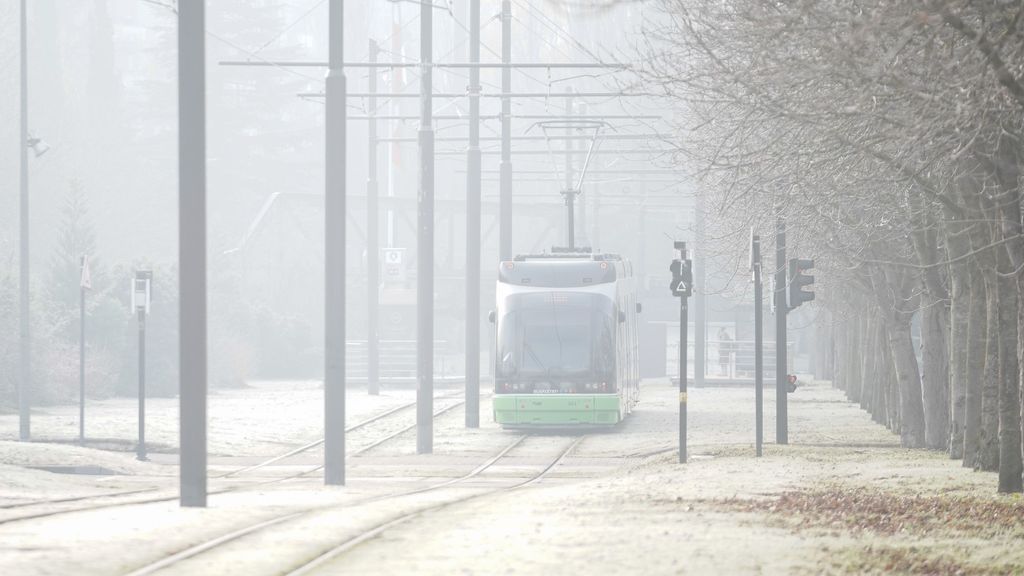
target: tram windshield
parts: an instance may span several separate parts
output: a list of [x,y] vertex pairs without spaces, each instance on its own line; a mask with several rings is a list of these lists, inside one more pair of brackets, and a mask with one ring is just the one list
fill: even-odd
[[541,392],[574,392],[593,389],[593,385],[604,386],[604,391],[610,391],[614,386],[615,354],[614,327],[615,311],[612,300],[600,294],[556,292],[515,294],[508,298],[498,322],[496,381],[502,391]]

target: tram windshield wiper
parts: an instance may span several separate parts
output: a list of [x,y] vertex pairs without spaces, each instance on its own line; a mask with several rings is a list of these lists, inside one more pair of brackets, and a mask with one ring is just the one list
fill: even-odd
[[524,340],[523,345],[524,351],[526,351],[537,365],[541,371],[548,371],[545,365],[540,359],[531,346],[528,342]]

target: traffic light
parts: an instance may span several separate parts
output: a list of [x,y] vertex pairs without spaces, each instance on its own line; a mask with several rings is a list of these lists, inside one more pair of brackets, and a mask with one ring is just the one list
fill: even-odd
[[692,267],[692,261],[688,259],[674,259],[670,266],[670,270],[673,276],[670,286],[673,296],[687,298],[692,295],[692,286],[693,282]]
[[801,259],[795,258],[789,260],[787,302],[789,310],[793,310],[802,304],[816,299],[813,291],[804,291],[803,288],[813,285],[814,281],[814,276],[806,274],[806,271],[814,267],[814,261],[810,259]]

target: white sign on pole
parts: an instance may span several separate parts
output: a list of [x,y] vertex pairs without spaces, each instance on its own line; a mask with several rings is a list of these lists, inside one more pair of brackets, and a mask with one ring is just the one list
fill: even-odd
[[88,255],[83,255],[81,258],[81,270],[80,287],[83,289],[91,289],[91,273],[89,265],[89,259]]
[[406,270],[404,264],[404,248],[388,248],[383,250],[384,272],[384,281],[389,284],[405,283],[406,278]]

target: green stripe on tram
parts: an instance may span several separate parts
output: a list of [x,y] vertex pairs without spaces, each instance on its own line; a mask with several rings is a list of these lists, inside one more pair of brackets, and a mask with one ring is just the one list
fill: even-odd
[[493,399],[495,421],[499,424],[508,425],[556,425],[599,424],[612,425],[618,423],[620,411],[620,400],[618,394],[598,395],[570,394],[536,394],[534,395],[496,395]]

